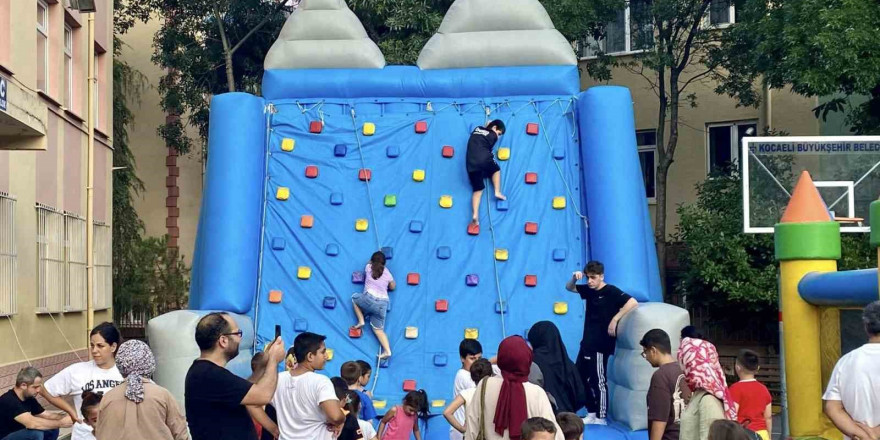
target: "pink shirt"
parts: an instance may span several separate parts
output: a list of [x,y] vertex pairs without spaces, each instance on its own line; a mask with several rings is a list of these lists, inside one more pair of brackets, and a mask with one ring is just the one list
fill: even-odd
[[374,279],[372,275],[372,265],[367,263],[365,270],[365,284],[364,291],[371,294],[376,297],[382,299],[389,299],[388,292],[388,284],[393,281],[393,277],[387,267],[385,267],[383,273],[378,279]]
[[396,412],[394,416],[386,425],[382,440],[409,440],[415,423],[416,423],[416,414],[408,415],[404,410],[402,406],[395,406]]

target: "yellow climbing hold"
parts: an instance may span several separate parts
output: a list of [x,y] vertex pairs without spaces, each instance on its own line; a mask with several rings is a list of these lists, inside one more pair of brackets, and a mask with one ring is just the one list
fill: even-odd
[[285,187],[278,187],[276,191],[276,199],[283,201],[288,200],[290,193],[290,192],[289,188]]
[[564,209],[566,206],[566,198],[562,196],[558,196],[553,198],[552,207],[555,209]]
[[415,171],[414,169],[412,176],[413,180],[417,182],[421,182],[424,181],[425,177],[425,170],[417,169]]
[[478,339],[479,333],[479,332],[477,328],[466,328],[465,331],[465,339]]
[[453,205],[453,200],[451,195],[442,195],[439,201],[439,205],[443,208],[451,208]]
[[355,225],[355,229],[358,231],[362,232],[367,230],[368,228],[368,220],[366,219],[357,219]]
[[374,400],[373,403],[374,408],[378,409],[382,409],[386,408],[387,404],[387,401],[383,400]]
[[433,400],[432,403],[432,407],[438,408],[447,406],[446,405],[446,401],[444,400]]
[[497,156],[499,160],[504,161],[508,160],[510,157],[510,149],[507,147],[503,147],[498,149]]
[[295,147],[295,140],[291,138],[284,138],[282,141],[281,148],[283,151],[288,152],[293,151]]
[[555,314],[562,315],[567,313],[568,311],[568,306],[567,302],[555,302],[553,308]]
[[366,136],[371,136],[375,133],[376,129],[375,124],[370,122],[366,122],[363,126],[363,134]]
[[327,348],[325,354],[326,352],[326,358],[329,362],[330,361],[333,359],[334,355],[334,350],[329,348]]
[[509,254],[507,249],[496,248],[495,251],[495,259],[499,261],[507,261],[508,259]]
[[415,339],[419,336],[418,335],[419,332],[417,327],[406,327],[405,332],[405,338],[408,339]]
[[311,271],[310,267],[304,266],[299,266],[297,270],[297,277],[304,280],[309,279],[311,275]]

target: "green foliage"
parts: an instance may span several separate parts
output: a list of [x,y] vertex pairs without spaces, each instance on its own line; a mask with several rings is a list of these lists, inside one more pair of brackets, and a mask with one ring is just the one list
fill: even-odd
[[189,289],[189,271],[182,257],[168,250],[166,237],[147,237],[128,243],[127,249],[130,260],[124,271],[114,272],[114,314],[117,319],[131,312],[142,313],[146,312],[150,317],[173,310],[187,308],[187,293]]
[[[775,89],[790,86],[795,93],[807,96],[843,95],[815,109],[817,116],[832,111],[847,111],[847,121],[858,134],[880,133],[880,58],[873,55],[880,43],[880,3],[874,1],[852,0],[743,0],[736,14],[737,24],[723,35],[720,45],[711,51],[711,64],[725,69],[728,73],[722,77],[716,91],[737,98],[742,105],[757,106],[760,101],[760,91],[755,86],[765,82]],[[850,105],[852,95],[866,95],[871,98],[864,104]]]

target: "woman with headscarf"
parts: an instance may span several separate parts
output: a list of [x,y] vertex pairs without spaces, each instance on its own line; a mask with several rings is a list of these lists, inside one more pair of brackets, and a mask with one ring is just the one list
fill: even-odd
[[684,371],[686,381],[692,391],[690,400],[684,412],[681,416],[679,440],[708,440],[710,427],[715,420],[737,420],[736,409],[728,389],[724,375],[715,346],[705,340],[686,337],[682,340],[678,354],[678,359]]
[[96,433],[97,440],[190,440],[186,421],[176,401],[170,392],[150,380],[156,368],[156,362],[153,354],[147,344],[138,340],[131,340],[122,344],[117,351],[116,364],[125,381],[105,394],[100,405]]
[[577,412],[585,403],[585,389],[575,366],[569,357],[558,328],[551,321],[540,321],[532,326],[528,333],[528,338],[533,350],[533,362],[539,367],[543,377],[543,387],[550,399],[556,413],[565,412]]
[[[471,403],[467,407],[465,440],[522,440],[521,424],[530,417],[542,417],[556,424],[554,414],[546,393],[538,386],[527,382],[533,357],[532,352],[525,340],[519,336],[512,336],[503,340],[499,346],[497,364],[501,372],[501,377],[486,377],[478,383]],[[562,430],[557,427],[556,440],[563,440]]]

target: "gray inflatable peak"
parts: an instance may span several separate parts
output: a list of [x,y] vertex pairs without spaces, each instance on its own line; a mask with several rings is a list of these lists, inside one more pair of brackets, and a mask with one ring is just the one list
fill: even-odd
[[303,0],[287,20],[264,60],[264,69],[350,68],[369,68],[380,69],[385,66],[385,59],[379,48],[367,35],[361,22],[342,0]]
[[448,11],[437,33],[430,39],[421,52],[417,63],[420,68],[427,69],[544,65],[577,65],[577,59],[571,44],[555,28],[548,14],[538,0],[456,0]]

